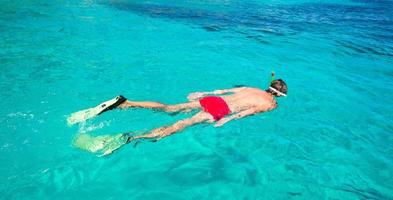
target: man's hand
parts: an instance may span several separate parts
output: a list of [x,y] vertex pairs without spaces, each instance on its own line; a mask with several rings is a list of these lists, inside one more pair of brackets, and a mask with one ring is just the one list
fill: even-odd
[[262,110],[255,108],[248,108],[250,109],[246,110],[240,112],[227,117],[225,117],[216,122],[215,127],[219,127],[228,122],[229,121],[236,119],[242,118],[247,116],[252,115],[257,113],[262,112]]
[[190,94],[189,94],[187,98],[188,98],[189,101],[194,101],[201,98],[207,94],[203,92],[195,92]]
[[218,127],[219,127],[226,123],[227,122],[233,119],[229,117],[226,118],[223,118],[216,122],[217,123],[213,126]]

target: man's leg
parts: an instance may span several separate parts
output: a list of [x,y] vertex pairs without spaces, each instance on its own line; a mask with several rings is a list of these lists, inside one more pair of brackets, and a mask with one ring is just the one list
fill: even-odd
[[200,123],[208,121],[214,121],[213,117],[209,114],[205,112],[201,111],[192,117],[187,119],[181,120],[170,126],[166,126],[158,128],[153,130],[149,133],[143,135],[133,136],[129,136],[127,143],[132,141],[136,139],[151,139],[158,140],[162,138],[173,134],[184,129],[184,128]]
[[84,150],[99,154],[101,156],[108,155],[120,148],[126,144],[134,140],[141,139],[147,139],[158,140],[164,137],[168,136],[181,130],[189,126],[200,123],[208,121],[214,121],[213,117],[209,114],[202,111],[198,113],[192,117],[187,119],[181,120],[170,126],[166,126],[158,128],[153,130],[149,133],[142,135],[135,136],[131,136],[130,133],[121,134],[113,135],[109,135],[99,136],[93,137],[86,134],[79,134],[74,143],[75,146]]
[[157,102],[152,102],[148,101],[144,102],[139,102],[129,101],[127,100],[118,106],[118,108],[124,109],[129,108],[143,108],[156,109],[161,110],[167,112],[175,112],[191,110],[197,108],[201,107],[200,106],[199,102],[196,101],[178,104],[172,105],[168,105]]
[[71,114],[67,119],[68,126],[85,121],[94,117],[104,112],[117,108],[127,108],[136,107],[143,108],[156,109],[161,110],[167,112],[185,112],[201,107],[198,101],[189,102],[180,104],[172,105],[167,105],[157,102],[149,102],[151,101],[143,102],[136,102],[125,100],[127,99],[120,95],[115,98],[104,102],[94,107],[82,110]]

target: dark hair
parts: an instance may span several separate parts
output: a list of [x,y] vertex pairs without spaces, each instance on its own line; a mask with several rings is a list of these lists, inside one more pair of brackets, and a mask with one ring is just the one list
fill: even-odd
[[[287,94],[287,86],[285,82],[281,79],[277,79],[273,81],[272,81],[270,85],[270,87],[271,87],[281,92],[282,93]],[[265,90],[275,96],[280,96],[277,93],[270,89]]]

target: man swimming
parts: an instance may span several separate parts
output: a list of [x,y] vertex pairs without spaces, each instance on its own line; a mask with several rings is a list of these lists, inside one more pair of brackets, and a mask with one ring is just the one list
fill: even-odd
[[[104,151],[104,155],[111,153],[122,145],[135,140],[144,139],[150,139],[156,141],[180,131],[189,126],[201,123],[215,123],[215,127],[219,127],[232,120],[238,119],[255,114],[272,110],[277,107],[277,103],[274,97],[286,96],[287,92],[287,85],[283,80],[278,79],[271,82],[269,88],[265,90],[249,87],[240,87],[229,89],[217,90],[210,92],[196,92],[188,95],[189,102],[173,105],[168,105],[157,102],[141,102],[129,101],[121,95],[117,97],[101,104],[93,108],[88,109],[72,114],[67,120],[70,125],[87,120],[106,111],[117,108],[121,109],[132,108],[143,108],[154,109],[170,113],[183,112],[188,112],[194,110],[200,110],[195,115],[189,118],[181,120],[169,126],[164,126],[153,130],[146,134],[134,136],[128,133],[118,135],[111,139],[105,138],[100,145]],[[115,147],[111,149],[104,146],[112,142],[116,141]]]

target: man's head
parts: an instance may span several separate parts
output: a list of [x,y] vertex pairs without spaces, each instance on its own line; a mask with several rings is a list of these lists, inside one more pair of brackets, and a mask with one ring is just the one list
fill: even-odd
[[272,81],[269,87],[266,91],[277,97],[284,96],[286,96],[287,92],[287,86],[285,82],[281,79],[277,79],[273,81]]

